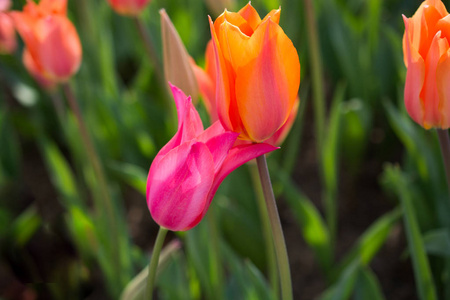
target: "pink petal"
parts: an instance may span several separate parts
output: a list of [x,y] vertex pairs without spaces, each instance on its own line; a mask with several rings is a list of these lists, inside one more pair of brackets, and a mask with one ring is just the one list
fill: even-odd
[[252,159],[272,151],[279,149],[279,147],[275,147],[271,145],[262,143],[256,144],[240,145],[233,147],[229,152],[219,171],[215,176],[214,181],[209,194],[207,198],[208,200],[202,215],[206,214],[208,208],[218,188],[222,182],[229,174],[240,166],[244,164]]
[[150,212],[154,220],[161,226],[174,231],[178,231],[190,229],[198,223],[207,203],[207,196],[212,185],[214,176],[214,163],[211,155],[206,145],[202,143],[185,143],[171,151],[156,164],[152,163],[147,182],[147,201]]

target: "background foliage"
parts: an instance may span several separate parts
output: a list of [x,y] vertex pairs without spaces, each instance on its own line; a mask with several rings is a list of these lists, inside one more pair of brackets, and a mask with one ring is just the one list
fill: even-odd
[[[312,12],[305,5],[306,1],[282,0],[253,0],[252,4],[262,16],[281,5],[281,25],[298,50],[302,68],[300,112],[291,132],[281,149],[269,156],[269,164],[287,241],[296,299],[450,299],[450,208],[436,132],[424,130],[410,119],[403,107],[404,68],[401,41],[404,28],[401,15],[411,16],[420,5],[419,1],[389,0],[314,0]],[[108,182],[108,192],[113,200],[113,215],[117,221],[114,240],[99,199],[97,180],[87,159],[73,115],[61,90],[47,92],[39,88],[23,67],[20,53],[0,57],[0,297],[10,299],[71,299],[132,299],[139,296],[145,274],[139,274],[148,262],[157,227],[150,218],[145,200],[145,180],[152,158],[176,131],[175,107],[158,77],[159,69],[149,60],[132,19],[116,15],[104,0],[69,1],[69,17],[78,29],[84,53],[81,69],[70,83],[79,101]],[[275,299],[275,293],[266,275],[268,266],[258,209],[254,165],[249,164],[240,168],[224,181],[206,218],[190,232],[172,234],[164,251],[157,284],[159,299]],[[202,1],[153,0],[142,16],[161,61],[159,9],[165,8],[191,55],[200,65],[204,64],[204,49],[210,37],[207,15],[215,16]],[[247,3],[239,0],[228,10],[235,11]],[[21,9],[25,1],[14,1],[14,9]],[[317,32],[311,31],[311,24],[317,24]],[[314,36],[320,47],[314,49]]]

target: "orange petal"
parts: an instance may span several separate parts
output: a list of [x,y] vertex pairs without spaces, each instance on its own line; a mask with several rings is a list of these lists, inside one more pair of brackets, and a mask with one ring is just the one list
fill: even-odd
[[38,53],[37,53],[39,45],[39,41],[37,36],[35,32],[36,23],[36,19],[32,18],[28,14],[21,12],[16,12],[14,11],[9,14],[14,22],[15,27],[17,31],[23,40],[30,54],[37,63],[38,61]]
[[432,42],[425,61],[425,78],[422,90],[420,96],[423,102],[424,112],[424,127],[427,129],[439,125],[440,121],[439,102],[439,97],[436,84],[436,68],[441,57],[449,47],[447,40],[445,38],[441,38],[439,31],[435,36]]
[[407,70],[404,94],[404,98],[406,110],[414,121],[423,126],[424,108],[420,96],[425,77],[425,64],[423,58],[419,54],[417,50],[412,47],[410,35],[410,21],[404,15],[403,17],[405,24],[405,38],[404,49],[406,60]]
[[44,14],[55,14],[65,16],[67,15],[67,0],[42,0],[39,2],[39,6]]
[[190,57],[178,33],[164,9],[160,9],[161,23],[161,30],[163,49],[164,70],[166,81],[170,82],[181,89],[188,95],[190,95],[195,104],[198,98],[198,86],[193,69],[190,62]]
[[222,23],[220,28],[218,37],[222,51],[225,60],[229,62],[234,70],[235,70],[245,62],[246,58],[244,57],[247,44],[250,38],[239,30],[239,28],[231,24],[227,21]]
[[247,22],[254,32],[261,22],[261,19],[259,15],[256,10],[252,7],[250,1],[249,3],[240,10],[239,10],[238,14],[240,14]]
[[217,18],[214,23],[214,27],[217,35],[219,36],[220,34],[220,29],[221,25],[225,22],[225,20],[232,24],[240,29],[240,31],[248,36],[250,36],[253,34],[253,30],[247,22],[240,14],[232,12],[227,12],[229,11],[225,10],[224,13]]
[[447,51],[438,64],[436,71],[436,82],[437,88],[439,95],[439,102],[440,122],[439,126],[443,129],[448,129],[450,126],[450,85],[448,84],[450,81],[450,50]]
[[280,7],[279,9],[273,10],[267,14],[264,18],[262,22],[265,22],[269,18],[274,22],[277,24],[279,24],[281,9]]
[[215,82],[216,89],[216,93],[215,95],[217,108],[217,112],[220,120],[225,129],[232,130],[232,125],[229,114],[230,100],[230,84],[228,76],[227,68],[222,53],[220,45],[218,39],[216,35],[216,31],[212,22],[211,18],[209,16],[210,28],[212,37],[212,41],[214,56],[214,63],[216,67],[216,84]]
[[285,122],[295,102],[300,82],[300,65],[297,52],[291,41],[285,34],[281,28],[269,18],[266,22],[261,24],[249,41],[251,47],[247,47],[252,54],[257,53],[257,57],[237,70],[236,85],[236,99],[243,124],[251,140],[257,142],[263,141],[271,137]]

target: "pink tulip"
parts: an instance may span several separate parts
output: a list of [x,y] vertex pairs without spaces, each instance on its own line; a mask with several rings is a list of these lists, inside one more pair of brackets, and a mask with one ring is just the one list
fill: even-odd
[[156,156],[150,168],[147,181],[147,203],[153,219],[161,226],[173,231],[183,231],[191,229],[199,223],[206,213],[217,189],[225,177],[239,166],[256,157],[278,148],[267,144],[252,144],[233,146],[239,134],[225,130],[219,121],[205,130],[197,111],[193,105],[190,97],[186,97],[182,91],[170,84],[178,112],[178,130],[174,137],[162,148]]

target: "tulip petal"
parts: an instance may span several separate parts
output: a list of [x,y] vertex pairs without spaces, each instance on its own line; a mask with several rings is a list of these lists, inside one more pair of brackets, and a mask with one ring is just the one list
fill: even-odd
[[219,16],[214,22],[214,28],[217,34],[218,34],[220,30],[220,26],[224,23],[223,22],[227,21],[232,24],[239,28],[242,33],[250,37],[253,33],[253,31],[251,27],[247,22],[240,14],[232,12],[227,12],[229,11],[225,10],[224,13]]
[[209,194],[207,198],[208,200],[202,215],[205,215],[214,196],[218,188],[222,182],[229,174],[240,166],[244,164],[252,159],[272,151],[279,149],[280,148],[274,146],[262,143],[257,144],[249,144],[236,146],[231,149],[228,154],[222,165],[222,167],[216,175],[212,186]]
[[48,75],[56,81],[65,81],[77,71],[80,65],[82,53],[81,44],[78,35],[74,26],[66,17],[53,15],[55,16],[49,16],[38,21],[36,25],[36,31],[41,33],[43,39],[38,50],[39,59],[45,71],[49,73]]
[[64,15],[64,17],[67,13],[67,0],[42,0],[38,3],[40,8],[44,14],[55,14]]
[[23,40],[30,53],[30,54],[37,63],[37,67],[41,70],[42,68],[40,64],[38,63],[39,61],[38,51],[37,50],[39,46],[39,42],[36,35],[35,36],[34,31],[36,20],[29,16],[29,15],[22,12],[16,12],[14,11],[9,14],[13,20],[16,29]]
[[169,81],[181,89],[186,93],[192,97],[195,104],[198,98],[198,85],[190,61],[190,57],[178,33],[164,9],[160,9],[161,23],[161,30],[163,49],[164,70],[166,81]]
[[436,84],[436,69],[439,61],[442,55],[449,46],[447,41],[445,38],[441,38],[439,31],[435,36],[432,42],[425,61],[425,78],[420,96],[422,100],[424,109],[424,117],[423,124],[424,128],[428,129],[434,126],[439,126],[440,122],[439,101],[439,96]]
[[273,10],[267,14],[264,18],[261,23],[263,23],[267,21],[270,18],[274,23],[279,24],[281,9],[280,7],[279,9]]
[[214,179],[214,163],[210,152],[205,144],[201,143],[185,143],[174,149],[166,155],[156,164],[153,163],[150,169],[147,184],[147,201],[150,212],[153,218],[159,225],[164,227],[173,231],[178,231],[190,229],[198,223],[207,203],[208,195]]
[[[261,24],[251,38],[246,49],[247,58],[256,57],[237,70],[236,83],[236,99],[242,122],[251,140],[259,142],[267,139],[284,124],[295,102],[300,82],[300,65],[297,52],[291,41],[285,34],[281,28],[269,18],[266,22]],[[271,112],[271,118],[266,118],[268,110]]]
[[238,14],[239,14],[246,20],[248,24],[252,29],[254,32],[261,22],[261,19],[259,15],[256,10],[252,7],[250,1],[249,3],[240,10],[239,10]]
[[229,151],[231,149],[239,134],[237,133],[228,131],[222,134],[213,137],[206,142],[206,144],[211,153],[213,157],[214,164],[214,168],[215,172],[218,172],[223,163],[226,158]]
[[225,129],[231,130],[233,128],[229,113],[230,107],[230,81],[228,77],[228,73],[224,58],[223,57],[219,42],[211,18],[209,17],[210,26],[211,32],[214,55],[214,63],[216,67],[216,93],[215,97],[216,101],[218,115]]
[[250,37],[247,36],[240,31],[239,28],[226,21],[222,23],[219,36],[218,36],[222,51],[224,57],[226,61],[230,63],[234,71],[235,70],[248,60],[245,57],[245,53],[242,49],[246,49]]
[[436,82],[437,88],[439,95],[439,105],[438,109],[440,114],[440,118],[439,127],[443,129],[448,129],[450,126],[450,84],[449,86],[450,78],[450,49],[443,56],[439,62],[436,71]]
[[417,51],[411,46],[410,27],[410,22],[404,15],[403,17],[405,25],[404,45],[407,69],[406,79],[404,93],[404,98],[406,110],[414,121],[423,126],[424,110],[420,95],[425,78],[425,64],[422,58]]
[[264,143],[265,143],[276,146],[280,146],[286,138],[296,119],[300,102],[300,100],[297,96],[294,106],[291,111],[288,118],[282,127],[275,132],[269,139],[264,141]]

